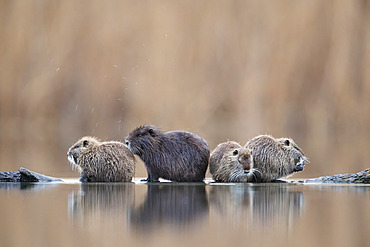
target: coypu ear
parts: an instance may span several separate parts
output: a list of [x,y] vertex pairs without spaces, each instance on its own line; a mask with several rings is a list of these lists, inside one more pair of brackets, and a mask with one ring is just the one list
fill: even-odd
[[149,129],[149,134],[153,137],[155,137],[155,133],[153,129]]
[[89,141],[85,140],[83,142],[83,147],[84,147],[88,146],[88,142]]
[[290,144],[290,143],[289,139],[286,139],[284,143],[286,145],[284,146],[289,146]]

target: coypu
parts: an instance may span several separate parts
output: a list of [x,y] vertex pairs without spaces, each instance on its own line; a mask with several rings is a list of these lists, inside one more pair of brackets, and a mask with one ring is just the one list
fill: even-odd
[[69,149],[67,156],[70,163],[80,171],[81,175],[80,182],[126,182],[131,181],[134,174],[135,162],[135,157],[123,143],[114,141],[106,142],[101,142],[97,139],[93,137],[83,137]]
[[276,180],[280,178],[289,176],[296,172],[303,171],[305,164],[308,160],[304,153],[292,139],[288,138],[280,138],[276,139],[268,135],[260,135],[248,141],[245,147],[250,150],[253,157],[253,166],[258,172],[258,182],[268,182]]
[[203,181],[208,165],[210,152],[207,142],[202,138],[192,133],[184,131],[177,131],[163,132],[154,126],[148,125],[144,125],[133,130],[126,138],[126,144],[131,151],[142,159],[147,169],[148,177],[145,181],[152,182],[156,182],[160,178],[178,182],[199,182]]
[[213,179],[217,182],[251,182],[256,180],[255,168],[253,170],[253,159],[251,155],[249,150],[243,147],[238,143],[233,141],[230,141],[219,144],[210,155],[209,169]]

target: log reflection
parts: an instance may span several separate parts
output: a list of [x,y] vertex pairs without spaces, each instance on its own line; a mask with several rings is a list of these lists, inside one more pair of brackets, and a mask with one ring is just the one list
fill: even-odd
[[43,183],[39,183],[21,182],[0,182],[0,190],[15,190],[13,189],[20,190],[36,190],[34,191],[48,189],[55,187],[60,185],[57,183],[46,183],[48,184]]

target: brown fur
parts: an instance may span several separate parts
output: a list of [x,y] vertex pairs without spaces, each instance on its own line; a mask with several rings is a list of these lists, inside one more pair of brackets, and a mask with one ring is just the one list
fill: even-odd
[[217,182],[251,182],[256,180],[253,167],[253,159],[251,155],[249,150],[242,147],[239,143],[232,141],[228,141],[218,145],[211,154],[210,159],[209,169],[213,179]]
[[123,143],[113,141],[107,142],[101,142],[97,139],[93,137],[83,137],[69,149],[67,154],[69,162],[80,171],[81,175],[80,182],[130,182],[134,174],[135,162],[135,157]]
[[308,160],[304,153],[292,139],[286,138],[280,138],[276,139],[268,135],[260,135],[247,142],[244,148],[250,149],[252,154],[254,167],[258,172],[259,182],[267,182],[291,175],[296,172],[302,171],[305,164]]
[[154,126],[148,125],[137,127],[126,137],[126,144],[132,152],[140,157],[144,161],[148,174],[147,182],[157,181],[161,178],[179,182],[199,182],[203,181],[208,165],[210,152],[207,142],[202,138],[192,133],[184,131],[177,131],[163,132]]

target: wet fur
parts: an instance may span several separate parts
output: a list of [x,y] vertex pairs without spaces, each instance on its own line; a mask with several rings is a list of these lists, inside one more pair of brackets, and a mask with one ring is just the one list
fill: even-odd
[[73,167],[77,168],[81,174],[80,182],[124,182],[131,181],[134,174],[135,166],[135,157],[127,147],[123,143],[111,141],[112,142],[101,142],[97,139],[93,137],[83,137],[70,148],[67,154],[69,160]]
[[140,157],[144,161],[148,174],[148,182],[155,182],[160,178],[180,182],[199,182],[203,181],[208,165],[209,157],[210,153],[208,144],[204,139],[192,133],[184,131],[177,131],[163,132],[154,126],[148,125],[144,125],[133,130],[126,138],[126,144],[132,152]]
[[253,167],[253,158],[252,158],[249,150],[242,147],[239,143],[231,141],[227,141],[218,145],[211,154],[210,159],[209,169],[213,179],[217,182],[253,182],[257,181],[259,176],[258,172]]
[[309,161],[303,152],[293,140],[289,138],[280,138],[276,139],[268,135],[260,135],[247,142],[244,148],[250,149],[252,154],[254,167],[260,173],[259,182],[268,182],[276,180],[280,178],[289,176],[296,172],[302,171],[306,162]]

